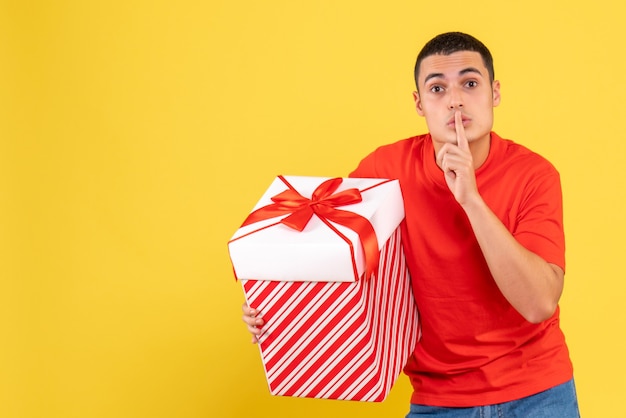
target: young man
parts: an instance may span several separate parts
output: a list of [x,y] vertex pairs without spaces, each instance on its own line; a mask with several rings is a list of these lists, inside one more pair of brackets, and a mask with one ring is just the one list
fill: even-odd
[[[494,79],[493,61],[489,51],[480,41],[466,34],[455,32],[438,35],[427,43],[418,56],[415,68],[416,91],[414,97],[417,112],[426,119],[429,133],[381,147],[365,158],[351,176],[399,179],[404,197],[406,217],[402,225],[403,242],[415,297],[420,313],[422,336],[405,368],[414,388],[408,418],[425,416],[456,417],[579,417],[569,354],[559,324],[558,302],[562,291],[565,265],[561,190],[558,172],[547,160],[525,148],[492,132],[493,110],[500,102],[500,83]],[[260,334],[263,321],[258,312],[244,305],[244,321],[254,336]]]

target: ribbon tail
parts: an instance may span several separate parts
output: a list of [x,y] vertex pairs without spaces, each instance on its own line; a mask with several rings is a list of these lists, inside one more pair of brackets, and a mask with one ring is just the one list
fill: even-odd
[[302,232],[305,227],[311,218],[314,212],[309,206],[306,206],[298,210],[297,210],[281,220],[280,222],[285,225],[300,232]]
[[337,209],[333,209],[317,214],[328,220],[349,228],[357,233],[364,252],[365,264],[365,269],[364,278],[368,279],[377,271],[379,263],[379,254],[378,243],[374,228],[369,221],[365,218],[352,212]]

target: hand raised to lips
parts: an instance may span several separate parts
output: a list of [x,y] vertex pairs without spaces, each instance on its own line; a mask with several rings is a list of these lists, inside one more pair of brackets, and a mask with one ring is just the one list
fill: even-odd
[[473,162],[473,158],[463,124],[462,112],[458,109],[455,113],[455,118],[456,144],[450,143],[445,143],[437,153],[437,162],[443,171],[446,183],[455,198],[461,205],[471,199],[477,192]]

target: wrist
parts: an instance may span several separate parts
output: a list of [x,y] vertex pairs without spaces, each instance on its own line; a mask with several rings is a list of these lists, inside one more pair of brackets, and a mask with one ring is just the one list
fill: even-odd
[[460,204],[463,209],[470,218],[475,214],[484,213],[485,210],[490,210],[486,204],[480,195],[481,194],[475,193],[477,194],[471,196],[466,199]]

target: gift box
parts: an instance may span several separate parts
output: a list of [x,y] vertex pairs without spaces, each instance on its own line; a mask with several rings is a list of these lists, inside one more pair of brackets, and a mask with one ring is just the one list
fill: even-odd
[[270,392],[274,395],[367,401],[382,401],[387,395],[418,340],[418,314],[412,294],[409,275],[402,250],[400,224],[405,214],[398,180],[373,179],[298,177],[279,176],[270,186],[241,227],[229,242],[229,252],[235,274],[242,284],[247,304],[261,312],[265,321],[259,344]]

